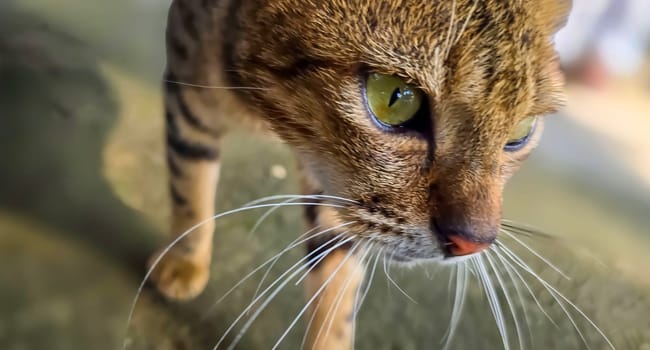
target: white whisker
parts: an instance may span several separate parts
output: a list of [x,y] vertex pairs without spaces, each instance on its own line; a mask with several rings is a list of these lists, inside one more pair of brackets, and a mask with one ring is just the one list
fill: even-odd
[[450,20],[447,35],[445,40],[445,44],[444,49],[443,48],[445,58],[447,58],[448,57],[451,50],[452,42],[452,38],[454,30],[455,22],[456,1],[454,0],[452,2],[452,6]]
[[444,344],[443,349],[448,349],[452,341],[463,310],[467,290],[468,278],[468,274],[466,262],[456,265],[457,272],[456,275],[456,291],[453,304],[452,313],[448,327],[444,337],[443,336]]
[[[264,297],[276,284],[280,283],[280,284],[254,314],[250,318],[236,337],[231,346],[235,345],[243,335],[245,331],[277,293],[296,276],[310,265],[310,262],[327,255],[331,252],[355,238],[354,236],[350,236],[327,249],[323,252],[315,256],[312,256],[325,246],[321,246],[305,256],[279,276],[275,281],[268,286],[265,290],[261,292],[259,296],[248,305],[232,323],[225,332],[214,347],[213,350],[216,350],[230,332],[236,325],[262,297]],[[290,274],[281,284],[280,281],[288,274]],[[306,262],[301,267],[297,268],[302,262]]]
[[387,263],[385,253],[384,256],[384,272],[388,280],[391,283],[408,299],[412,302],[417,305],[418,303],[395,282],[390,275],[389,270],[388,266],[387,268]]
[[470,11],[465,20],[461,29],[456,37],[456,39],[454,42],[455,44],[459,42],[468,25],[469,22],[475,11],[478,4],[478,0],[475,0]]
[[496,242],[498,243],[492,247],[494,251],[505,266],[508,266],[510,270],[514,273],[524,286],[527,290],[529,294],[533,299],[539,309],[552,324],[557,328],[560,328],[557,324],[553,319],[546,311],[526,281],[516,268],[515,269],[509,261],[505,259],[501,253],[499,252],[498,248],[504,244],[501,242]]
[[[328,311],[324,320],[328,324],[325,335],[325,339],[329,335],[334,319],[336,312],[339,308],[346,290],[347,290],[352,280],[354,270],[353,269],[344,282],[343,287],[339,291],[336,296],[333,304]],[[364,247],[365,251],[363,255],[359,260],[364,260],[370,252],[371,249],[374,244],[371,240]],[[318,340],[320,339],[324,324],[322,324],[316,337],[314,341],[315,344],[318,344]]]
[[267,88],[256,87],[234,86],[215,86],[196,84],[188,83],[177,81],[169,80],[165,79],[164,82],[169,83],[175,84],[183,86],[210,89],[216,89],[239,90],[265,90],[263,91],[270,90]]
[[[384,248],[380,248],[375,255],[373,266],[370,274],[367,280],[367,284],[361,294],[358,293],[355,299],[355,304],[353,313],[352,334],[352,346],[354,349],[356,338],[355,339],[356,332],[356,325],[358,314],[366,298],[371,286],[374,279],[375,274],[380,256],[384,250]],[[368,265],[366,265],[366,270],[369,265],[371,259],[368,260]],[[359,287],[359,292],[361,289]],[[364,273],[365,276],[365,270]]]
[[[290,324],[285,331],[276,342],[272,348],[272,350],[275,350],[288,334],[295,325],[300,318],[306,311],[311,304],[320,294],[345,264],[354,253],[354,250],[360,245],[361,241],[352,248],[350,250],[344,259],[339,264],[335,270],[322,285],[307,302]],[[347,287],[348,281],[352,277],[352,272],[351,272],[345,283]]]
[[[276,256],[272,264],[268,267],[259,283],[253,295],[253,299],[256,297],[269,274],[271,270],[279,260],[280,256]],[[357,222],[355,221],[350,222],[338,225],[309,236],[306,240],[305,238],[304,241],[307,241],[311,239],[331,232],[335,230],[346,226]],[[325,246],[335,239],[341,238],[337,234],[336,237],[325,243]],[[307,232],[314,231],[311,230]]]
[[515,330],[517,337],[519,348],[523,350],[523,334],[521,330],[518,314],[516,310],[515,306],[511,299],[509,292],[501,274],[501,273],[497,268],[487,249],[483,255],[484,255],[489,265],[494,272],[497,280],[502,290],[515,325]]
[[482,281],[483,288],[485,292],[493,315],[497,325],[498,330],[501,336],[504,347],[504,349],[508,350],[510,347],[508,334],[498,296],[490,279],[486,268],[481,258],[481,254],[471,258],[477,268],[478,276]]
[[506,273],[512,282],[514,288],[517,295],[519,299],[520,305],[523,313],[527,328],[528,334],[530,337],[530,342],[532,345],[533,341],[532,337],[533,335],[530,325],[530,320],[527,309],[524,297],[520,287],[521,282],[516,279],[511,266],[506,262],[502,258],[495,247],[493,250],[498,260],[501,264]]
[[502,228],[501,231],[503,232],[522,246],[549,266],[563,277],[568,280],[572,279],[568,276],[561,270],[547,259],[537,252],[524,242],[508,231]]
[[[314,238],[327,233],[327,231],[323,231],[309,236],[309,237],[301,239],[303,237],[309,234],[312,230],[310,230],[300,236],[287,247],[269,259],[250,272],[226,292],[218,300],[213,303],[206,313],[210,313],[212,309],[213,309],[226,298],[235,290],[256,273],[267,265],[271,264],[264,275],[262,280],[255,291],[253,299],[256,297],[262,284],[267,276],[270,270],[283,254],[300,245]],[[342,233],[333,237],[324,244],[326,245],[335,241],[343,237],[344,233]],[[350,222],[339,226],[349,225],[355,222]]]
[[257,204],[270,201],[284,199],[296,199],[294,198],[303,199],[313,199],[320,200],[324,199],[335,200],[351,204],[359,205],[359,202],[357,201],[342,197],[329,195],[314,194],[312,195],[274,195],[261,198],[252,201],[245,204],[244,206]]
[[[230,210],[213,216],[203,220],[193,226],[175,238],[172,242],[168,244],[156,258],[150,266],[137,289],[136,295],[131,304],[126,324],[125,335],[128,333],[135,309],[140,296],[148,279],[164,257],[168,254],[171,249],[183,239],[200,227],[211,221],[230,215],[245,211],[276,206],[279,204],[261,204],[257,205],[252,205]],[[343,208],[342,206],[320,203],[286,203],[280,205],[285,206],[318,205]],[[125,336],[125,341],[123,344],[123,349],[126,349],[128,344],[126,343],[127,336]]]
[[564,301],[577,312],[596,330],[611,349],[615,349],[615,348],[609,339],[601,329],[576,305],[561,293],[554,287],[547,282],[536,273],[512,251],[505,246],[501,246],[503,251],[508,258],[518,266],[538,280],[556,301],[566,315],[587,348],[591,349],[584,336],[584,335],[569,312],[564,304]]

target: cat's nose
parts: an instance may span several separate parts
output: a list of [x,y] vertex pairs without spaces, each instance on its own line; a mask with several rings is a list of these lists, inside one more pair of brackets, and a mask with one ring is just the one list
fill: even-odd
[[486,225],[487,226],[477,225],[472,226],[466,225],[451,225],[444,220],[438,219],[433,222],[433,227],[432,231],[436,233],[441,244],[442,248],[447,256],[452,257],[471,255],[482,251],[488,248],[496,239],[498,230],[498,226]]
[[473,241],[467,239],[459,235],[453,235],[453,234],[446,237],[448,239],[447,250],[452,256],[464,256],[473,254],[478,253],[484,250],[490,246],[490,243],[486,243]]

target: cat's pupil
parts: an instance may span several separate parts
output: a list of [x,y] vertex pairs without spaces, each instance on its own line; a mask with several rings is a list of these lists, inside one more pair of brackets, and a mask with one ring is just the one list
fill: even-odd
[[389,102],[388,107],[392,107],[395,102],[402,97],[402,93],[400,89],[401,88],[396,88],[393,92],[390,98]]

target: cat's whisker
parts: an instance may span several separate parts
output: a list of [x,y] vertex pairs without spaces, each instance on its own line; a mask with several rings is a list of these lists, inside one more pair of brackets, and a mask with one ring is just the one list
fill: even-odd
[[532,274],[544,287],[560,307],[569,320],[573,327],[576,331],[581,339],[584,345],[589,349],[591,349],[584,335],[571,315],[562,301],[558,297],[554,291],[548,287],[544,280],[535,273],[529,268],[527,264],[523,263],[518,257],[514,256],[514,252],[513,252],[506,248],[504,248],[504,253],[517,265],[525,271]]
[[445,60],[449,56],[451,49],[452,44],[453,44],[452,40],[455,24],[456,1],[457,0],[452,0],[452,3],[450,19],[449,25],[446,37],[443,52],[444,50],[444,54]]
[[[388,266],[385,254],[384,257],[384,272],[386,276],[388,281],[394,285],[404,296],[412,302],[417,305],[418,303],[396,283],[390,275],[389,271],[391,270]],[[395,252],[393,252],[394,256]]]
[[533,299],[539,309],[552,324],[557,328],[560,328],[557,324],[553,319],[547,312],[541,304],[539,300],[527,282],[515,267],[508,260],[503,257],[498,248],[504,244],[501,242],[497,241],[497,244],[492,248],[496,255],[497,255],[504,265],[508,267],[511,272],[515,274],[527,290],[529,294]]
[[508,333],[498,296],[495,290],[490,277],[480,254],[472,257],[472,261],[474,262],[478,275],[482,282],[482,285],[484,290],[491,310],[493,315],[504,346],[504,350],[509,350],[510,346]]
[[568,305],[585,319],[599,334],[612,350],[616,348],[614,346],[602,330],[596,325],[594,321],[585,314],[576,304],[571,301],[554,287],[536,273],[520,258],[511,250],[501,244],[501,248],[507,258],[509,258],[513,263],[532,276],[546,289],[562,309],[587,348],[591,349],[582,332],[566,307],[565,303]]
[[175,84],[183,86],[198,88],[209,89],[213,89],[236,90],[259,90],[268,91],[268,88],[255,87],[239,86],[217,86],[197,84],[183,82],[165,79],[163,81],[166,83]]
[[[273,207],[278,205],[283,206],[293,206],[310,205],[343,208],[342,206],[324,203],[317,203],[306,202],[302,203],[283,203],[250,205],[234,209],[214,215],[199,222],[179,235],[166,246],[153,261],[143,278],[137,289],[136,294],[133,301],[132,301],[126,323],[125,335],[127,334],[134,315],[135,309],[146,283],[162,260],[179,242],[199,228],[207,223],[221,218],[230,215],[250,210]],[[126,341],[123,345],[123,349],[127,349],[127,344]]]
[[358,300],[357,306],[355,309],[355,320],[357,315],[359,311],[368,294],[377,269],[379,258],[385,250],[385,248],[380,248],[375,255],[373,266],[367,281],[368,282]]
[[[497,248],[492,248],[495,255],[498,260],[497,261],[501,263],[503,269],[509,277],[512,284],[518,297],[524,318],[527,328],[528,334],[530,337],[530,342],[532,345],[532,333],[530,320],[529,316],[525,302],[524,296],[520,286],[521,282],[516,279],[511,267],[506,263],[503,260],[496,249]],[[495,263],[496,267],[499,265]]]
[[[318,344],[324,324],[328,323],[326,330],[325,337],[326,339],[329,334],[331,330],[336,312],[340,306],[343,296],[349,287],[350,284],[353,279],[355,270],[353,269],[349,274],[349,275],[344,282],[343,287],[339,291],[336,296],[333,304],[328,311],[323,323],[320,328],[314,341],[314,344]],[[371,240],[361,249],[365,250],[362,257],[360,259],[362,262],[370,252],[374,244],[375,243]]]
[[[361,308],[367,296],[375,276],[380,255],[381,255],[386,248],[380,248],[375,255],[374,260],[373,266],[371,270],[370,274],[367,279],[366,285],[361,294],[358,293],[355,299],[355,304],[353,313],[352,318],[352,340],[351,342],[353,349],[355,345],[355,339],[357,318]],[[368,265],[366,265],[366,271],[369,264],[371,259],[368,260]],[[361,291],[361,288],[358,289]]]
[[512,233],[522,235],[527,237],[536,238],[542,238],[552,240],[564,240],[564,238],[547,233],[535,228],[512,221],[513,220],[503,219],[501,223],[502,228],[507,229]]
[[[226,292],[218,300],[214,302],[206,313],[210,313],[214,308],[224,300],[233,292],[256,273],[266,266],[271,264],[268,268],[259,284],[252,299],[255,299],[263,283],[274,265],[285,253],[306,242],[321,235],[326,234],[335,229],[349,225],[355,222],[349,222],[339,225],[336,227],[313,234],[310,234],[314,229],[305,232],[281,251],[261,264],[250,272]],[[343,237],[343,233],[333,237],[325,243],[325,245],[329,244]],[[309,235],[307,238],[302,238],[308,235]]]
[[[320,262],[326,258],[326,255],[324,255],[317,260],[313,262],[310,262],[310,265],[308,269],[303,274],[294,284],[296,286],[302,282],[303,280],[307,278],[309,274]],[[355,244],[362,242],[362,240],[358,240]],[[318,248],[320,248],[326,245],[322,245]],[[355,238],[354,234],[352,237]],[[344,233],[347,234],[347,231]]]
[[[287,252],[312,238],[316,237],[317,235],[312,235],[305,239],[301,239],[306,236],[307,236],[317,228],[309,230],[301,235],[293,241],[286,247],[282,250],[252,270],[228,290],[208,308],[202,320],[206,318],[208,314],[210,314],[214,308],[224,300],[233,292],[240,286],[249,279],[255,274],[267,265],[271,264],[271,265],[264,275],[263,279],[265,278],[273,265],[282,256]],[[257,294],[258,290],[254,293]],[[259,290],[259,284],[258,287]]]
[[551,268],[567,280],[571,280],[571,278],[555,265],[546,258],[539,253],[533,249],[527,244],[513,234],[507,230],[502,228],[501,231],[516,242],[542,261]]
[[[307,199],[322,200],[324,199],[338,201],[338,204],[348,203],[358,205],[360,204],[356,201],[336,196],[313,194],[315,195],[278,195],[270,196],[258,199],[248,203],[245,205],[252,205],[272,200],[283,199],[288,198],[281,204],[290,203],[302,199]],[[258,219],[252,228],[249,232],[247,236],[254,234],[264,221],[278,209],[282,206],[277,206],[269,209]]]
[[483,254],[493,272],[502,291],[514,322],[517,339],[520,349],[523,350],[523,333],[521,329],[520,322],[520,318],[517,313],[516,308],[506,284],[500,271],[497,267],[488,249]]
[[[247,237],[248,237],[252,236],[266,219],[271,215],[278,209],[282,207],[278,206],[277,207],[273,207],[267,210],[264,214],[260,216],[251,229],[247,235]],[[302,198],[291,198],[282,202],[282,204],[284,204],[294,202]]]
[[[306,329],[310,329],[316,315],[316,313],[312,313],[312,314],[307,324],[307,325]],[[301,343],[301,349],[304,349],[304,345],[306,344],[308,334],[306,331],[305,334],[303,336]],[[321,302],[322,304],[323,299],[320,299],[317,304],[316,304],[314,309],[316,310],[320,308]]]
[[[317,253],[326,246],[322,245],[305,256],[289,268],[272,283],[254,300],[242,311],[226,330],[213,348],[213,350],[216,350],[239,322],[267,293],[272,292],[267,298],[251,316],[244,325],[231,344],[228,349],[234,348],[252,323],[280,291],[292,280],[300,273],[306,269],[321,260],[333,251],[354,239],[353,235],[328,248],[324,251],[314,256]],[[271,290],[278,283],[280,284],[272,291]],[[356,249],[358,242],[351,249]],[[346,231],[340,235],[346,234]]]
[[[272,350],[275,350],[288,334],[295,325],[302,315],[306,312],[309,307],[313,302],[323,291],[331,282],[348,260],[355,254],[355,250],[360,247],[363,241],[357,241],[353,246],[348,252],[345,258],[341,261],[337,267],[323,283],[320,288],[316,291],[306,303],[305,305],[299,312],[284,332],[277,341],[272,348]],[[308,274],[311,270],[316,265],[320,262],[320,260],[311,264],[311,268],[304,274]],[[346,280],[347,282],[350,278],[350,275]],[[347,285],[348,282],[344,283]]]
[[[306,312],[309,307],[317,297],[321,294],[324,289],[338,272],[349,258],[353,255],[352,249],[350,249],[347,256],[342,261],[337,268],[323,284],[314,294],[307,302],[303,308],[299,312],[290,324],[285,331],[276,342],[272,348],[272,350],[275,350],[285,338],[298,321],[302,315]],[[354,269],[349,274],[349,275],[346,279],[345,285],[343,291],[346,289],[353,275]],[[368,246],[370,242],[360,249],[366,249],[364,255],[368,253],[370,249]],[[317,342],[318,338],[317,336],[315,343]],[[361,244],[360,240],[357,244]]]
[[475,0],[465,21],[454,41],[454,45],[458,43],[460,40],[467,27],[469,22],[475,11],[478,4],[479,0]]
[[454,285],[453,282],[457,276],[457,266],[459,265],[454,265],[454,267],[451,271],[451,274],[449,280],[448,278],[447,294],[450,295],[452,294],[452,290]]
[[[503,229],[508,229],[510,233],[524,237],[537,239],[542,238],[556,244],[558,242],[563,244],[563,246],[568,246],[573,248],[582,246],[579,244],[572,244],[571,240],[565,237],[556,236],[542,231],[536,228],[509,220],[503,219],[501,225]],[[573,249],[577,252],[584,255],[599,265],[600,267],[607,268],[607,264],[595,254],[586,249]]]
[[[254,293],[253,300],[257,296],[262,286],[269,274],[272,269],[279,260],[280,256],[277,256],[274,260],[272,264],[268,267],[258,285]],[[304,240],[304,241],[326,234],[343,227],[356,223],[356,221],[352,221],[347,223],[341,224],[327,229],[312,235],[308,238]],[[331,240],[327,242],[326,241],[325,245],[329,244]],[[334,238],[338,239],[339,237],[338,235]],[[313,232],[313,228],[312,230],[307,232]]]
[[453,304],[452,313],[448,327],[443,338],[444,343],[443,348],[444,350],[448,349],[452,341],[463,310],[467,290],[468,280],[467,262],[463,262],[458,264],[456,268],[458,271],[456,275],[456,291]]
[[244,206],[254,205],[270,201],[286,199],[306,199],[325,200],[329,200],[338,201],[342,203],[347,203],[357,205],[361,204],[357,201],[342,197],[329,195],[315,194],[308,195],[290,194],[283,195],[274,195],[260,198],[244,204]]

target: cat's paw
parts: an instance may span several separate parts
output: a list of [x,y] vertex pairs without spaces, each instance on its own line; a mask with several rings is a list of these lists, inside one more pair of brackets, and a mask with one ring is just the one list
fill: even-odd
[[[209,264],[204,263],[185,255],[169,251],[156,265],[150,277],[152,281],[160,292],[167,298],[175,300],[187,300],[197,297],[205,288],[209,278]],[[152,255],[148,263],[149,269],[155,263],[160,253]]]

